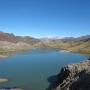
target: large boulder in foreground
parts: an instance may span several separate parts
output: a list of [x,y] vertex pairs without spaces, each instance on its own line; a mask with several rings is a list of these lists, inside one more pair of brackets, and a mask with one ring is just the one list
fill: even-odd
[[51,90],[90,90],[90,62],[88,59],[87,61],[79,62],[81,63],[72,64],[65,66],[60,70],[62,71],[58,74],[57,78],[58,76],[58,81],[55,83],[58,83],[54,85],[58,85],[54,88],[48,89]]

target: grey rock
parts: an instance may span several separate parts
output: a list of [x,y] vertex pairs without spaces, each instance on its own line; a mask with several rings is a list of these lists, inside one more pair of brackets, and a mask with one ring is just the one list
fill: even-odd
[[54,88],[48,89],[51,90],[90,90],[90,61],[88,60],[86,61],[85,61],[78,63],[67,65],[62,68],[60,72],[57,76],[58,76],[58,82],[56,83],[58,83],[56,87]]

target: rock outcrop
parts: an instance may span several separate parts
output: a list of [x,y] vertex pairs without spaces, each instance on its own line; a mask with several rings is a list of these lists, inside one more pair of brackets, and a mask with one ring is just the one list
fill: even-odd
[[58,79],[56,83],[52,84],[54,85],[56,85],[52,87],[47,90],[90,90],[90,61],[88,60],[86,61],[85,61],[78,63],[65,66],[61,69],[61,72],[57,75]]

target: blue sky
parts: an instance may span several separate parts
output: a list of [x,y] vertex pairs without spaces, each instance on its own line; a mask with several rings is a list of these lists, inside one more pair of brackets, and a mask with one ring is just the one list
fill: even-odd
[[0,0],[0,29],[1,31],[13,33],[17,35],[21,35],[28,36],[26,35],[37,37],[55,36],[60,36],[58,37],[67,36],[79,36],[83,35],[90,34],[90,0]]

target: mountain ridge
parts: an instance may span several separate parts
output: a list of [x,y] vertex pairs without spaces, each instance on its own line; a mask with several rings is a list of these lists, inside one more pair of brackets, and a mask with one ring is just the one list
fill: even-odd
[[0,50],[1,50],[0,52],[16,51],[25,50],[30,50],[32,48],[56,48],[64,50],[67,50],[73,52],[85,53],[89,53],[90,55],[90,35],[83,36],[75,38],[76,37],[72,37],[58,38],[44,38],[40,39],[28,36],[15,36],[14,34],[10,33],[8,33],[0,32]]

